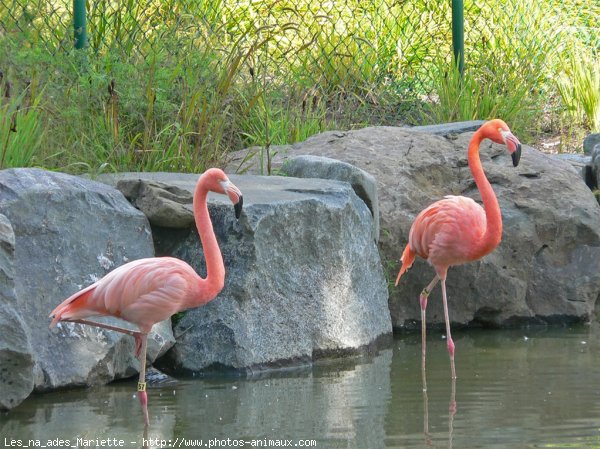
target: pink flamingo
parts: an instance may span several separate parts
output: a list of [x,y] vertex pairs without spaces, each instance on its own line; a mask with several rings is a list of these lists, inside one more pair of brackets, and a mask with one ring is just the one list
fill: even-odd
[[[215,298],[224,286],[225,268],[207,207],[207,195],[209,191],[227,195],[235,206],[236,219],[240,217],[243,201],[242,193],[219,168],[211,168],[199,177],[193,199],[193,212],[206,259],[207,275],[205,279],[201,278],[190,265],[181,260],[170,257],[147,258],[133,261],[119,267],[98,281],[69,297],[54,309],[50,315],[53,319],[49,327],[55,326],[60,320],[87,324],[132,335],[136,343],[136,355],[140,362],[138,395],[144,416],[145,426],[149,424],[145,378],[147,339],[153,325],[168,318],[176,312],[203,305]],[[94,316],[113,316],[135,324],[140,331],[136,331],[86,320]]]
[[412,266],[417,255],[426,260],[434,267],[436,274],[432,281],[420,294],[422,329],[422,355],[423,371],[425,366],[426,330],[425,311],[429,294],[436,284],[441,281],[443,305],[447,337],[447,345],[450,356],[452,379],[456,378],[454,359],[455,346],[451,336],[445,283],[448,267],[477,260],[493,251],[499,245],[502,235],[502,219],[498,202],[491,186],[484,173],[479,156],[480,143],[487,138],[497,143],[505,144],[512,157],[513,165],[518,166],[521,152],[521,144],[502,120],[496,119],[487,122],[476,131],[471,140],[468,149],[468,163],[483,201],[483,208],[470,198],[459,196],[448,196],[432,204],[418,214],[410,230],[408,243],[401,257],[402,265],[395,283],[397,286],[401,276]]

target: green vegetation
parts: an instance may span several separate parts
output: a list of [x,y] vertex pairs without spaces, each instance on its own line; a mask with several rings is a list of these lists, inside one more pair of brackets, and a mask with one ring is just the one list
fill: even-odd
[[580,0],[465,1],[466,72],[461,82],[451,61],[450,2],[397,2],[386,0],[316,2],[307,0],[264,2],[245,0],[134,0],[88,2],[89,49],[79,51],[72,50],[71,0],[0,0],[0,94],[0,157],[2,167],[35,165],[77,173],[119,170],[201,171],[208,165],[223,165],[230,151],[259,146],[267,168],[273,146],[298,141],[323,130],[360,127],[375,124],[426,123],[500,116],[531,143],[544,132],[599,129],[600,100],[598,56],[600,5]]
[[564,63],[564,72],[560,74],[558,81],[558,91],[569,115],[576,121],[596,132],[600,132],[600,50],[587,52],[571,49]]
[[[33,157],[41,143],[44,133],[43,125],[40,116],[40,102],[44,92],[36,92],[37,85],[35,79],[17,96],[12,96],[12,83],[8,80],[2,83],[3,91],[0,100],[0,168],[29,166],[32,162]],[[4,77],[3,73],[0,77],[0,82]]]

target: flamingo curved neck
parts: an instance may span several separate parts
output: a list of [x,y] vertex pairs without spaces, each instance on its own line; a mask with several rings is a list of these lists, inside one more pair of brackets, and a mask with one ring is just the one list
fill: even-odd
[[196,225],[201,242],[206,263],[207,273],[205,280],[200,277],[199,282],[200,291],[203,293],[195,299],[197,305],[203,304],[212,299],[221,291],[224,285],[225,273],[225,269],[222,256],[214,231],[211,219],[208,211],[207,200],[208,190],[200,179],[196,187],[193,202],[193,208]]
[[502,235],[502,219],[499,204],[491,185],[486,176],[483,170],[479,154],[480,146],[485,137],[480,131],[477,131],[472,138],[468,148],[468,164],[482,199],[486,217],[486,229],[484,234],[480,240],[476,243],[473,249],[473,258],[477,259],[491,252],[500,242]]

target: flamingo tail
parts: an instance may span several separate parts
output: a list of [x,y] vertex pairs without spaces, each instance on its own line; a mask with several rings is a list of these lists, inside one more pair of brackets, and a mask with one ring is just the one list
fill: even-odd
[[402,264],[399,272],[395,282],[395,286],[397,286],[399,282],[400,278],[412,265],[415,259],[416,254],[411,248],[409,244],[407,244],[400,259]]
[[94,309],[90,306],[89,300],[95,290],[92,288],[88,288],[68,298],[56,307],[49,316],[53,318],[50,327],[54,327],[60,320],[78,319],[87,317],[91,315],[97,315],[91,311]]

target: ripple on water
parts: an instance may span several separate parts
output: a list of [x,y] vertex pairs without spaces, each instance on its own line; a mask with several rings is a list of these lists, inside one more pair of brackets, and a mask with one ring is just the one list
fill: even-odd
[[[456,413],[452,415],[452,386],[445,340],[432,332],[428,340],[427,369],[427,396],[422,391],[420,335],[398,336],[390,346],[373,355],[318,363],[312,367],[267,373],[251,378],[206,378],[181,381],[177,384],[149,389],[150,429],[148,436],[168,441],[177,438],[229,438],[316,439],[318,448],[417,448],[436,447],[481,448],[600,447],[600,332],[597,325],[572,329],[557,328],[504,331],[455,332],[457,377],[455,388]],[[0,436],[27,439],[120,437],[127,441],[138,441],[143,435],[139,405],[134,393],[135,381],[99,387],[34,395],[10,413],[0,414]],[[141,447],[129,444],[124,447]]]

